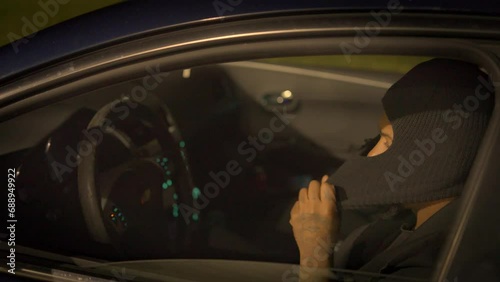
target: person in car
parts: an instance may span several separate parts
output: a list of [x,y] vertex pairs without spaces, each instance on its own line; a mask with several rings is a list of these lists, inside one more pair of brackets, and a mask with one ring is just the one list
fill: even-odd
[[[392,281],[398,277],[421,278],[430,278],[456,212],[464,185],[490,118],[493,106],[493,89],[487,75],[475,65],[461,61],[445,59],[434,59],[417,65],[392,86],[381,100],[385,113],[379,122],[380,132],[378,143],[365,155],[348,160],[331,176],[324,176],[322,180],[310,182],[309,187],[300,190],[298,200],[292,208],[290,222],[300,253],[300,281],[313,281],[314,275],[330,267],[339,268],[394,276],[375,281]],[[391,216],[357,228],[345,238],[339,238],[340,212],[346,209],[359,209],[385,206],[398,211]],[[374,277],[354,275],[354,281],[364,281]]]

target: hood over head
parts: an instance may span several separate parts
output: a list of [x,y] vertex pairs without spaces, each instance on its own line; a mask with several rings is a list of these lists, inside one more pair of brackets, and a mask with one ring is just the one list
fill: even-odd
[[394,138],[392,144],[384,153],[373,157],[359,156],[348,160],[327,180],[335,186],[343,208],[364,208],[372,206],[415,203],[433,201],[460,195],[487,126],[493,107],[494,91],[489,77],[475,65],[461,61],[446,59],[432,59],[413,68],[390,88],[382,99],[383,107],[394,129]]

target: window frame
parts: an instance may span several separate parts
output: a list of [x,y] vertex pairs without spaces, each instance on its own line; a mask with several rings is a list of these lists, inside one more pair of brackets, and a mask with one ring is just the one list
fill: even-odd
[[[281,21],[264,18],[216,24],[150,36],[97,50],[58,62],[53,65],[6,82],[0,89],[0,122],[13,118],[18,115],[44,106],[112,84],[118,83],[145,75],[147,66],[157,65],[164,72],[208,64],[282,56],[329,55],[342,54],[339,46],[344,42],[352,42],[356,27],[364,25],[371,17],[365,14],[347,15],[330,14],[319,17],[315,15],[281,17]],[[500,29],[481,29],[484,19],[475,17],[481,24],[473,29],[474,21],[461,29],[435,28],[429,24],[420,28],[411,27],[425,19],[423,14],[409,27],[404,25],[412,22],[412,17],[395,17],[394,25],[382,28],[379,36],[371,38],[369,45],[364,48],[362,54],[379,55],[410,55],[444,57],[465,60],[481,66],[488,71],[493,81],[500,81],[500,69],[494,52],[500,53]],[[444,281],[457,253],[463,234],[483,187],[495,184],[495,154],[499,155],[500,142],[500,99],[496,99],[494,112],[466,184],[463,203],[434,277],[437,281]],[[442,23],[471,17],[433,16]],[[499,97],[500,90],[496,89],[495,95]],[[340,24],[345,18],[347,23]]]

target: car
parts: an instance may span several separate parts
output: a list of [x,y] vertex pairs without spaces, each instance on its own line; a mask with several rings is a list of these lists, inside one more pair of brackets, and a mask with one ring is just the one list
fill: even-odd
[[[160,1],[135,1],[119,3],[44,29],[0,48],[0,130],[2,134],[0,157],[6,176],[6,229],[0,234],[3,266],[1,272],[2,279],[133,281],[299,281],[299,254],[289,222],[289,213],[301,187],[337,169],[344,160],[365,150],[377,133],[376,122],[382,111],[380,100],[388,88],[414,66],[435,57],[465,60],[481,67],[497,86],[500,79],[500,8],[490,0],[469,4],[438,4],[391,1],[372,1],[355,6],[343,3],[292,1],[280,4],[227,0],[210,2],[165,3]],[[500,155],[500,119],[497,106],[468,179],[463,202],[433,275],[433,281],[477,281],[498,274],[499,231],[498,162]],[[343,213],[341,234],[345,234],[379,216],[376,210]],[[338,280],[354,271],[334,269],[329,278]],[[357,273],[368,277],[391,278],[379,273]],[[51,7],[63,5],[61,0],[54,0]],[[398,281],[416,281],[409,278],[397,277]]]

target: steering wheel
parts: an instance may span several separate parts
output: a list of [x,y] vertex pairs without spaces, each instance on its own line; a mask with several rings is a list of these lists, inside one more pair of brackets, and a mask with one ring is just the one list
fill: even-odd
[[[148,253],[155,252],[164,256],[166,252],[172,254],[180,251],[189,242],[190,232],[193,228],[187,225],[191,222],[181,217],[179,208],[183,203],[193,207],[192,191],[194,187],[184,142],[177,126],[166,105],[151,93],[145,100],[139,103],[126,97],[108,104],[101,108],[93,117],[86,128],[88,135],[100,137],[86,143],[89,148],[79,153],[80,161],[78,168],[78,190],[85,223],[92,239],[101,243],[113,245],[119,253]],[[121,153],[110,156],[109,152],[117,151],[120,146]]]

